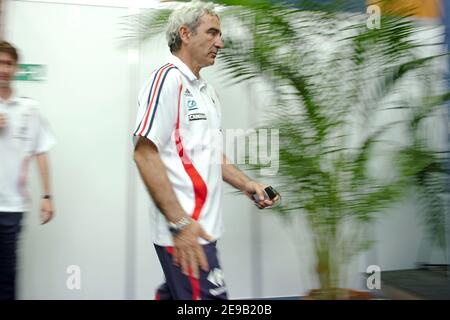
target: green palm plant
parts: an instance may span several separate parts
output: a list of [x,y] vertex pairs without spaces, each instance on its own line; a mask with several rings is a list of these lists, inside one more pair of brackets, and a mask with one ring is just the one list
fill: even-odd
[[[267,119],[261,126],[279,129],[279,168],[276,179],[278,188],[283,195],[283,205],[273,209],[285,217],[295,214],[304,214],[312,232],[317,264],[316,269],[323,298],[339,298],[340,291],[334,290],[341,285],[345,269],[354,257],[370,248],[373,243],[366,233],[375,218],[400,199],[414,185],[424,201],[424,216],[437,244],[444,245],[445,232],[444,228],[446,183],[445,154],[432,149],[420,135],[422,123],[431,117],[450,97],[449,93],[433,94],[420,98],[414,106],[402,104],[400,117],[387,121],[377,121],[383,113],[394,112],[385,103],[385,99],[400,89],[406,78],[429,73],[430,66],[438,56],[419,58],[416,52],[421,45],[411,40],[418,29],[413,21],[392,15],[383,15],[381,29],[369,30],[360,15],[344,13],[349,1],[335,1],[325,4],[314,1],[300,1],[286,5],[264,0],[252,1],[215,1],[225,7],[222,13],[225,47],[220,56],[224,74],[228,76],[229,82],[256,81],[270,87],[273,100],[268,108],[264,109]],[[135,16],[130,39],[144,41],[164,29],[170,9]],[[380,177],[370,169],[379,157],[381,149],[389,161],[391,174]],[[397,141],[392,137],[399,128],[407,129],[408,143]],[[248,169],[261,169],[260,165],[249,165]],[[333,50],[323,48],[331,43]]]

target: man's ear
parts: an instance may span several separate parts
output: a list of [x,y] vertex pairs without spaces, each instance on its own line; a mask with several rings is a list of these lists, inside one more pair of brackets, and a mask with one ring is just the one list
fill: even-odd
[[186,26],[181,26],[179,30],[180,37],[183,43],[184,42],[189,42],[191,34],[191,33],[188,27]]

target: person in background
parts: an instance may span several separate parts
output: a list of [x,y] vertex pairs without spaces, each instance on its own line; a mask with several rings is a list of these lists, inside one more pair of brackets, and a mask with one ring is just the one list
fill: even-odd
[[41,114],[37,102],[28,98],[19,97],[12,88],[11,84],[18,67],[19,56],[16,48],[6,41],[0,40],[0,300],[16,300],[16,250],[20,232],[23,214],[29,210],[29,198],[26,187],[29,164],[33,158],[37,158],[42,184],[41,215],[41,223],[45,224],[51,220],[54,214],[50,189],[48,153],[55,141],[47,123]]

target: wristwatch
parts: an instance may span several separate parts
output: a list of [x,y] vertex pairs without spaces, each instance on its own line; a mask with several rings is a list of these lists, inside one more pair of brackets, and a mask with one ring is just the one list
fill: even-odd
[[186,217],[186,216],[176,222],[170,222],[168,223],[169,227],[169,231],[171,232],[173,236],[176,236],[178,234],[189,225],[192,223],[192,219],[190,217]]

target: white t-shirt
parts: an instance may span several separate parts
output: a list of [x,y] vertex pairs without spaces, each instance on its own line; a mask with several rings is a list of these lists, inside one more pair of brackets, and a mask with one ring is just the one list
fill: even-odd
[[[139,95],[139,108],[134,135],[134,144],[138,141],[139,137],[144,137],[150,140],[156,145],[177,198],[186,213],[199,222],[206,232],[215,239],[219,238],[223,232],[222,215],[222,173],[221,162],[222,150],[221,113],[219,100],[214,89],[202,79],[197,79],[190,69],[178,58],[171,54],[167,64],[155,70],[143,86]],[[153,217],[153,242],[159,245],[166,246],[173,246],[172,236],[168,229],[167,221],[162,213],[157,209]],[[200,243],[208,243],[202,239]]]
[[13,95],[10,99],[6,101],[0,98],[0,113],[6,116],[7,120],[6,126],[0,129],[0,212],[24,212],[29,210],[29,196],[27,190],[27,178],[30,161],[34,155],[49,151],[55,142],[47,123],[40,113],[37,102],[28,98],[21,98]]

